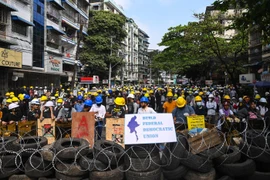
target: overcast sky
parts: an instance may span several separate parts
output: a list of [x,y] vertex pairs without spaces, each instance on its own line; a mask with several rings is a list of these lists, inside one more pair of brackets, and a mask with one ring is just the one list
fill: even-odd
[[194,21],[193,14],[198,13],[205,12],[206,6],[211,5],[215,0],[113,0],[119,5],[123,6],[126,16],[134,19],[137,25],[143,30],[150,36],[150,49],[163,49],[157,45],[160,43],[163,36],[167,31],[169,27],[177,26],[181,24],[183,25],[190,21]]

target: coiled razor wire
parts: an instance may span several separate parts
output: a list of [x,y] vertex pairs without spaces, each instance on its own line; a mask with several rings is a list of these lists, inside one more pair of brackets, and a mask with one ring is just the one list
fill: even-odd
[[[147,170],[153,165],[162,168],[170,165],[174,159],[183,160],[187,159],[190,155],[194,155],[191,151],[196,152],[196,149],[192,149],[191,143],[187,145],[183,144],[184,141],[188,143],[188,137],[185,135],[177,133],[177,142],[175,143],[156,144],[149,146],[152,148],[145,148],[145,146],[135,145],[137,146],[131,146],[118,156],[112,153],[116,152],[114,144],[108,147],[104,147],[98,152],[95,145],[92,148],[93,157],[88,158],[87,155],[82,156],[81,152],[85,149],[89,148],[88,146],[81,147],[75,155],[70,161],[68,165],[57,156],[68,149],[74,148],[71,143],[69,147],[65,147],[58,152],[55,152],[54,146],[43,148],[36,136],[31,136],[32,131],[24,135],[31,137],[36,141],[36,148],[25,148],[26,141],[23,140],[19,134],[16,135],[20,138],[14,142],[6,142],[2,136],[0,146],[1,153],[0,156],[0,167],[1,173],[8,173],[18,170],[22,171],[26,168],[23,159],[26,153],[29,163],[32,169],[40,172],[52,170],[61,173],[65,173],[70,171],[71,166],[80,167],[79,159],[83,159],[87,164],[86,168],[80,168],[81,171],[109,171],[118,168],[118,170],[124,173],[132,169],[137,170],[132,163],[132,159],[136,159]],[[241,144],[239,147],[239,152],[251,159],[255,159],[265,154],[270,155],[270,132],[265,121],[266,120],[259,120],[263,126],[261,130],[254,129],[252,126],[249,126],[249,119],[242,122],[243,127],[242,131],[238,132],[241,139]],[[228,145],[226,139],[227,134],[220,131],[217,132],[223,141],[213,148],[210,141],[202,133],[200,143],[197,149],[202,147],[206,147],[205,154],[203,154],[204,161],[199,168],[203,166],[207,163],[212,160],[211,154],[207,152],[215,148],[215,152],[211,151],[211,152],[220,154],[220,156],[228,154]],[[7,154],[15,156],[14,160],[15,167],[10,171],[6,171],[5,164],[9,162],[3,162],[2,158]],[[51,163],[44,159],[43,154],[45,151],[49,151],[53,155]],[[99,156],[105,157],[106,165],[105,163],[105,168],[101,168],[97,162],[99,162]],[[8,143],[15,143],[19,144],[20,150],[16,151],[8,149],[12,145]],[[61,138],[66,134],[70,134],[71,130],[62,128],[59,132]],[[256,144],[257,137],[263,139],[265,143],[262,148]],[[175,152],[180,148],[186,149],[186,153],[179,156]],[[146,154],[145,158],[140,157],[136,152],[136,149]],[[61,163],[65,171],[57,169],[56,163]],[[220,121],[222,122],[213,128],[219,129],[224,125],[225,121]],[[34,160],[34,156],[36,156],[40,159],[38,164],[33,162]],[[252,148],[257,148],[259,153],[255,155],[252,151]],[[158,155],[160,157],[160,161],[156,161],[153,157]],[[233,125],[229,127],[231,131],[236,129]],[[220,165],[224,163],[229,156],[225,156],[224,160]],[[116,161],[116,165],[111,165],[112,160]],[[111,152],[110,156],[106,153],[107,151]],[[159,149],[157,154],[155,153],[156,149]],[[132,152],[133,157],[129,156]],[[70,141],[74,140],[70,137]],[[163,149],[159,147],[164,146]],[[123,168],[123,162],[125,166]],[[49,163],[44,163],[46,161]]]

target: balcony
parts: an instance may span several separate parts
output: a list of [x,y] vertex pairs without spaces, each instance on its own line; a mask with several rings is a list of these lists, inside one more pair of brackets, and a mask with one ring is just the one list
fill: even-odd
[[74,37],[69,37],[68,35],[65,35],[61,36],[61,39],[62,41],[75,46],[77,43],[77,39]]
[[47,9],[47,18],[54,22],[54,23],[59,24],[60,20],[61,20],[61,16],[59,10],[56,9],[51,6],[48,6]]
[[48,32],[47,39],[47,46],[48,46],[52,48],[57,49],[59,50],[60,44],[60,36],[56,34],[54,34],[50,32]]

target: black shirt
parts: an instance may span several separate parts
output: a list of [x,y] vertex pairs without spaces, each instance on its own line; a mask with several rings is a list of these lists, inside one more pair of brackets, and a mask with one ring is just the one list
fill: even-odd
[[[38,121],[36,120],[40,117],[41,111],[38,109],[36,109],[32,111],[29,111],[28,116],[28,120],[31,121]],[[36,117],[36,114],[38,114],[38,117]]]
[[111,106],[108,110],[108,111],[112,116],[112,118],[124,118],[125,116],[125,109],[126,108],[122,107],[119,109],[114,106]]

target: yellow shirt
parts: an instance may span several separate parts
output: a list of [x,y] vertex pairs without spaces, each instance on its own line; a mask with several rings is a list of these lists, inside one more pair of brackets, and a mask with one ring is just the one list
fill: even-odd
[[176,102],[174,101],[173,100],[170,104],[167,100],[163,105],[163,107],[165,111],[165,113],[172,113],[172,112],[176,107]]

